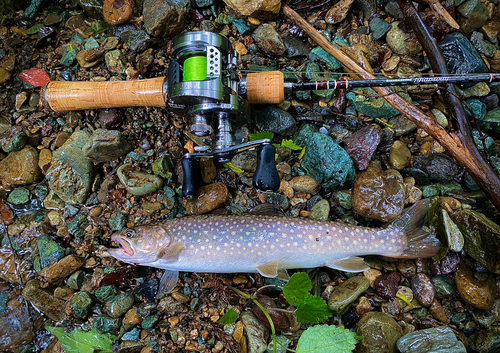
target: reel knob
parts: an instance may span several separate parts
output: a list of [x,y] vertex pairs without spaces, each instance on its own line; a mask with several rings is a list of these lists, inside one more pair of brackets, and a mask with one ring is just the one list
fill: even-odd
[[260,144],[257,148],[257,167],[252,180],[252,184],[254,188],[263,191],[269,191],[267,190],[277,191],[280,185],[280,181],[278,173],[275,162],[275,147],[269,143]]

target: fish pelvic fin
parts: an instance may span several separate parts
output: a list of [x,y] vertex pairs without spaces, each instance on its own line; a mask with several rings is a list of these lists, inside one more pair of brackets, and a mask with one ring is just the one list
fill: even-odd
[[402,231],[406,239],[406,247],[403,253],[398,256],[392,256],[390,257],[405,258],[425,258],[434,256],[438,253],[442,246],[438,239],[421,228],[426,219],[429,208],[429,201],[426,199],[417,202],[402,215],[391,223],[388,227],[395,227]]
[[178,257],[181,251],[183,250],[184,246],[182,242],[177,242],[173,244],[160,249],[157,256],[158,259],[162,259],[168,261],[174,261],[178,260]]
[[360,272],[368,270],[370,267],[364,262],[363,258],[359,257],[350,257],[348,258],[333,260],[324,265],[337,270],[348,272]]
[[280,259],[274,261],[266,263],[256,267],[256,269],[262,276],[272,278],[278,277],[279,272],[278,265],[279,267],[279,263]]
[[157,298],[159,298],[171,292],[175,286],[176,286],[178,281],[179,273],[178,271],[169,270],[165,270],[165,271],[160,281],[157,294]]

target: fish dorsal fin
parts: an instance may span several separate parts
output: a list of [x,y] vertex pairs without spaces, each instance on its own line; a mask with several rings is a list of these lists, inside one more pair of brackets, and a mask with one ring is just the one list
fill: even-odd
[[165,271],[160,281],[157,296],[158,298],[167,294],[173,290],[173,289],[176,285],[178,281],[179,273],[178,271],[165,270]]
[[168,261],[174,261],[178,260],[178,257],[181,251],[183,250],[184,246],[182,242],[177,242],[169,246],[167,246],[161,249],[158,253],[157,257],[158,259],[162,259]]
[[359,257],[351,257],[342,259],[333,260],[324,265],[325,266],[342,271],[351,272],[360,272],[368,270],[370,267],[364,262],[363,258]]
[[281,279],[285,281],[288,281],[290,278],[286,269],[278,269],[278,273],[277,278]]
[[279,263],[279,259],[256,267],[256,269],[262,276],[274,278],[278,276],[278,269]]

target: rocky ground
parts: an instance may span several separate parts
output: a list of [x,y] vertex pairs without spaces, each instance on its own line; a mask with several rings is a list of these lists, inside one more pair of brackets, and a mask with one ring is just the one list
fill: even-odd
[[[500,345],[500,266],[498,213],[468,174],[427,133],[411,123],[369,89],[341,91],[296,92],[279,105],[253,107],[250,123],[234,128],[237,136],[247,142],[251,133],[272,131],[281,183],[279,192],[257,193],[251,186],[251,177],[256,168],[255,151],[242,152],[231,160],[232,168],[216,165],[209,159],[200,161],[202,176],[207,185],[189,202],[182,199],[180,161],[185,151],[204,142],[189,132],[189,119],[164,108],[131,108],[82,111],[58,114],[40,106],[40,87],[50,80],[83,81],[125,80],[166,76],[173,36],[185,30],[208,30],[225,35],[238,53],[241,72],[281,69],[291,81],[325,80],[342,71],[342,65],[318,46],[280,12],[280,1],[178,0],[110,1],[6,1],[0,11],[0,194],[1,234],[0,263],[0,351],[31,352],[62,352],[60,342],[45,327],[60,327],[72,332],[90,331],[95,337],[106,337],[115,352],[263,352],[270,341],[266,320],[253,304],[226,286],[230,284],[252,295],[258,289],[265,307],[285,306],[283,295],[264,285],[285,283],[252,274],[215,275],[184,272],[173,292],[160,300],[155,297],[162,270],[124,264],[107,255],[111,233],[126,227],[201,213],[242,213],[266,201],[280,207],[288,217],[305,217],[376,227],[396,218],[408,206],[423,198],[431,199],[429,227],[446,247],[435,259],[397,260],[369,256],[370,270],[358,275],[324,268],[307,271],[313,283],[313,293],[323,297],[334,314],[324,323],[344,327],[364,336],[355,352],[429,352],[440,347],[455,352],[497,352]],[[290,5],[329,40],[341,47],[367,69],[393,77],[428,75],[429,65],[414,34],[398,22],[403,18],[396,1],[309,1],[293,0]],[[456,31],[422,3],[418,7],[450,63],[460,73],[496,71],[500,68],[498,0],[456,0],[442,3],[461,25]],[[500,131],[499,84],[480,83],[458,91],[470,114],[475,140],[485,157],[498,169],[496,139]],[[439,92],[434,86],[422,88],[402,87],[402,95],[436,118],[443,127],[454,128]],[[299,325],[292,317],[275,314],[280,342],[293,349],[307,325]],[[219,320],[230,307],[241,315],[235,323],[221,326]],[[81,351],[94,351],[85,345],[86,339],[76,336]],[[415,345],[420,341],[428,342],[428,346]]]

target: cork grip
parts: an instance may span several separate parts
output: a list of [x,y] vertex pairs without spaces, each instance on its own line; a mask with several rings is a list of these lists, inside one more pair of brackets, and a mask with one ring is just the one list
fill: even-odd
[[284,99],[284,76],[282,72],[276,71],[267,72],[251,73],[247,75],[247,98],[250,104],[280,104]]
[[42,90],[41,98],[42,104],[57,112],[92,109],[119,107],[135,107],[142,106],[165,107],[166,92],[164,92],[164,85],[165,77],[154,78],[142,80],[120,81],[71,82],[57,81],[49,82]]

